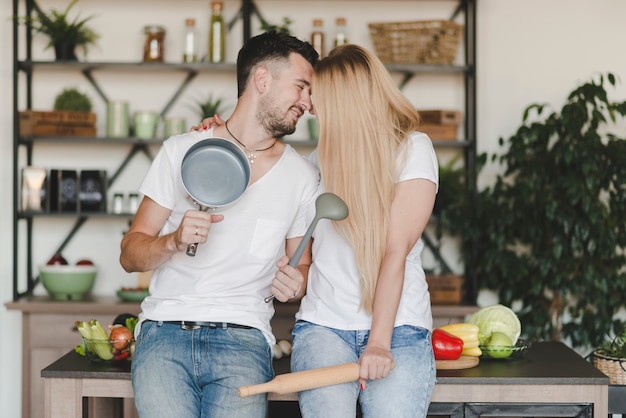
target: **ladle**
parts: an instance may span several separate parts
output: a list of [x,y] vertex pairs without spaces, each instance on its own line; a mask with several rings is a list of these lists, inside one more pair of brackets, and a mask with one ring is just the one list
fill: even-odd
[[[329,192],[326,192],[317,197],[315,204],[316,213],[312,222],[309,226],[302,240],[296,249],[289,263],[289,266],[296,267],[299,262],[317,224],[320,219],[327,219],[339,221],[345,219],[348,215],[349,211],[345,203],[341,198],[334,194]],[[268,303],[273,300],[275,296],[271,295],[264,299],[266,303]]]

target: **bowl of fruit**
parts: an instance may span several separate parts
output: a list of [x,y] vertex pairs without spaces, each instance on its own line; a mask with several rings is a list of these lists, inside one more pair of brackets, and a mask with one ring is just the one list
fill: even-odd
[[90,293],[94,285],[97,274],[97,269],[93,262],[87,259],[82,259],[74,264],[70,264],[62,255],[57,254],[44,265],[39,267],[40,279],[44,287],[52,298],[59,300],[82,300],[86,295]]
[[136,318],[128,320],[126,325],[115,323],[108,326],[108,330],[95,319],[88,321],[77,321],[76,326],[81,335],[82,344],[76,347],[75,351],[84,356],[90,361],[98,363],[115,363],[131,361],[134,353],[135,345],[133,330],[136,323]]

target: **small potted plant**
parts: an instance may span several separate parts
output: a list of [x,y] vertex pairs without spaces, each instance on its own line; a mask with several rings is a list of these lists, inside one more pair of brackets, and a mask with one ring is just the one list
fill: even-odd
[[209,94],[205,100],[198,100],[196,103],[196,112],[198,116],[202,119],[212,117],[216,114],[220,114],[221,112],[226,110],[227,106],[224,102],[223,98],[215,96],[213,93],[209,93]]
[[86,94],[82,93],[75,88],[67,88],[56,96],[54,104],[54,110],[78,111],[87,112],[91,112],[92,108],[92,103],[90,99]]
[[282,23],[283,24],[272,24],[265,20],[266,19],[261,18],[261,30],[268,32],[271,31],[275,31],[280,33],[291,34],[290,26],[293,21],[288,17],[284,17]]
[[610,384],[618,385],[622,385],[626,384],[626,328],[624,328],[611,339],[607,341],[599,348],[593,351],[593,360],[594,366],[608,376],[610,380]]
[[34,1],[33,4],[34,10],[36,15],[21,18],[26,23],[32,25],[32,29],[36,32],[49,36],[49,42],[46,48],[54,47],[57,61],[65,60],[72,61],[77,60],[75,51],[76,47],[82,48],[84,54],[87,55],[88,45],[94,45],[99,37],[93,30],[85,25],[93,16],[82,19],[77,16],[74,20],[70,21],[67,15],[78,0],[72,0],[66,9],[62,12],[52,8],[49,13],[45,13]]

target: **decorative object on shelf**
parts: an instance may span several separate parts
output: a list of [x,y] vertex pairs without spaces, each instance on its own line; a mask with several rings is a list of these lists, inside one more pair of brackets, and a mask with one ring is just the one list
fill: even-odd
[[106,204],[107,174],[105,170],[83,170],[80,172],[78,200],[80,212],[106,212]]
[[195,26],[195,19],[191,18],[187,18],[185,21],[185,27],[183,39],[183,47],[182,62],[187,63],[193,63],[197,62],[198,58],[198,41]]
[[290,25],[294,22],[288,17],[284,17],[281,24],[272,24],[260,16],[259,17],[261,23],[260,27],[262,31],[267,32],[271,31],[275,31],[280,33],[291,34]]
[[187,132],[186,123],[186,119],[179,117],[170,117],[164,119],[164,126],[163,131],[165,137],[167,138],[171,136],[182,134]]
[[318,140],[319,136],[319,128],[317,120],[315,117],[312,117],[307,119],[307,126],[309,134],[309,139],[313,141]]
[[323,19],[313,19],[313,26],[310,38],[310,42],[314,49],[318,52],[320,59],[325,56],[325,35],[323,29]]
[[377,55],[384,63],[403,64],[440,64],[453,65],[463,33],[464,26],[448,20],[426,20],[420,21],[373,23],[369,24],[370,35]]
[[78,206],[78,173],[76,170],[56,169],[50,169],[49,181],[50,212],[77,212]]
[[453,274],[443,274],[441,275],[427,274],[426,279],[429,289],[431,303],[435,305],[452,305],[461,303],[463,296],[463,289],[464,279],[462,276]]
[[92,103],[88,96],[74,88],[67,88],[57,95],[54,102],[54,111],[38,111],[28,110],[19,112],[19,131],[21,136],[76,136],[91,137],[96,136],[96,114],[91,111],[92,107]]
[[97,267],[94,265],[43,265],[39,267],[41,282],[52,298],[58,300],[80,300],[84,299],[86,295],[90,293],[94,285],[97,274]]
[[85,94],[79,91],[75,88],[67,88],[63,90],[56,96],[53,108],[55,110],[77,111],[90,112],[92,109],[92,103],[90,98]]
[[335,34],[333,42],[334,47],[340,46],[348,43],[347,35],[347,31],[346,20],[344,17],[338,17],[335,21]]
[[93,16],[82,19],[77,16],[71,23],[68,19],[68,14],[78,0],[72,0],[66,9],[61,12],[55,9],[51,9],[49,13],[43,12],[36,2],[32,2],[36,16],[34,17],[22,17],[21,20],[25,23],[30,23],[34,31],[49,36],[49,42],[46,48],[54,47],[57,61],[77,61],[75,50],[78,47],[82,48],[84,55],[87,55],[89,45],[95,45],[100,36],[85,25]]
[[225,61],[225,47],[226,49],[225,36],[226,36],[224,19],[222,14],[223,10],[223,1],[213,1],[211,4],[211,9],[212,11],[210,20],[208,42],[208,57],[207,61],[211,63],[221,63]]
[[29,166],[22,168],[21,206],[21,210],[24,211],[43,212],[47,210],[47,201],[48,197],[47,188],[48,174],[47,169]]
[[151,139],[155,138],[156,134],[156,130],[160,119],[158,113],[150,111],[137,111],[134,116],[134,134],[136,138],[143,139]]
[[165,54],[165,39],[166,31],[164,27],[159,25],[148,25],[144,27],[145,39],[143,53],[143,62],[163,62]]
[[448,213],[447,224],[461,234],[462,250],[466,258],[481,261],[474,266],[481,288],[493,290],[504,305],[520,304],[517,311],[530,340],[560,340],[566,337],[574,347],[599,346],[607,335],[624,327],[624,320],[616,316],[624,307],[626,290],[626,222],[626,140],[617,133],[626,116],[626,101],[613,101],[605,87],[616,86],[616,77],[608,72],[578,86],[568,96],[561,110],[552,110],[546,104],[532,104],[524,110],[521,127],[507,139],[500,138],[500,146],[505,147],[504,154],[490,156],[491,161],[503,165],[503,174],[498,175],[492,185],[479,192],[462,212]]
[[223,98],[218,96],[213,93],[209,93],[206,99],[202,100],[197,100],[196,105],[197,105],[196,110],[197,115],[202,119],[212,117],[216,114],[221,114],[219,115],[223,117],[222,112],[226,110],[227,106],[224,102]]
[[624,328],[619,332],[609,341],[605,341],[600,348],[594,350],[592,354],[594,366],[608,376],[612,385],[626,385],[626,328]]
[[107,104],[107,130],[106,135],[110,138],[127,138],[130,134],[130,125],[129,104],[125,101],[109,101]]

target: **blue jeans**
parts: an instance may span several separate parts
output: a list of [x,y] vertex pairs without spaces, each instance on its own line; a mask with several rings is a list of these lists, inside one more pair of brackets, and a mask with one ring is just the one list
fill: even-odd
[[[395,327],[393,332],[391,349],[394,359],[395,367],[386,378],[368,381],[364,391],[360,391],[358,381],[300,392],[299,403],[303,418],[354,418],[356,414],[356,403],[358,399],[364,418],[413,418],[426,416],[436,377],[436,370],[431,341],[431,333],[423,328],[408,326]],[[346,331],[329,328],[303,321],[298,321],[293,331],[293,348],[291,360],[291,371],[299,371],[351,362],[357,362],[365,347],[369,336],[369,330],[357,331]]]
[[183,330],[179,325],[159,322],[145,321],[135,344],[136,349],[132,362],[132,381],[136,405],[140,418],[228,418],[238,417],[253,418],[264,418],[267,410],[267,393],[240,399],[237,392],[238,387],[266,382],[274,377],[271,350],[262,333],[256,329],[221,328],[213,329],[206,327],[195,330]]

